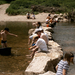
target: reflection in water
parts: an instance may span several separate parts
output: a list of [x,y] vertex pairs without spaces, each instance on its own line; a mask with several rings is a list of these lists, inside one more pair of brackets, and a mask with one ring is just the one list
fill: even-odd
[[0,72],[11,72],[24,71],[28,65],[29,58],[28,60],[26,57],[26,53],[27,55],[29,53],[28,48],[28,43],[27,45],[28,41],[28,31],[31,27],[32,29],[32,27],[31,23],[19,22],[4,22],[6,23],[1,23],[0,26],[0,30],[5,29],[3,28],[8,27],[9,28],[9,32],[13,33],[18,35],[18,37],[14,37],[14,36],[7,35],[7,41],[8,47],[12,47],[11,51],[11,55],[9,56],[4,56],[0,55]]
[[[64,54],[65,52],[69,52],[69,51],[74,53],[75,56],[75,23],[58,23],[54,29],[55,34],[54,32],[53,36],[54,40],[59,44],[61,44],[59,45],[63,48]],[[74,75],[75,73],[75,64],[73,65],[71,65],[69,69],[69,74],[67,75]],[[74,57],[74,61],[75,63],[75,59]]]

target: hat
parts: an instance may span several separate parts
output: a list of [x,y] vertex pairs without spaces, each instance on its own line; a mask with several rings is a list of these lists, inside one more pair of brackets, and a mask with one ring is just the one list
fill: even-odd
[[42,30],[38,29],[35,29],[35,33],[40,32]]
[[37,37],[39,36],[37,34],[33,36],[33,40]]

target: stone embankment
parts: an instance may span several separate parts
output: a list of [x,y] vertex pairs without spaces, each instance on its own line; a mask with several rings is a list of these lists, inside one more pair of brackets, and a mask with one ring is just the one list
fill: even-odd
[[[34,57],[29,65],[26,69],[25,71],[25,75],[55,75],[55,67],[62,57],[63,56],[63,52],[60,45],[54,41],[52,39],[52,35],[53,29],[50,27],[43,27],[45,33],[46,32],[48,34],[49,42],[48,43],[48,47],[49,53],[45,53],[39,52],[41,53],[36,53]],[[33,29],[32,28],[32,30],[33,30]]]
[[59,13],[61,14],[52,14],[51,16],[55,18],[57,21],[62,22],[68,22],[69,21],[68,17],[68,13],[63,13],[65,14]]

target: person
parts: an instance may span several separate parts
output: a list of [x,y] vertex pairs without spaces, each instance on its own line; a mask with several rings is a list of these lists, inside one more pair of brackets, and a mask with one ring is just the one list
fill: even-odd
[[28,45],[31,45],[32,47],[33,39],[37,34],[32,34],[34,35],[29,36],[28,43]]
[[40,28],[41,33],[40,38],[44,39],[47,45],[48,45],[48,40],[49,42],[48,38],[48,35],[46,34],[42,28]]
[[29,38],[28,43],[30,46],[31,41],[33,38],[34,37],[37,35],[45,41],[48,46],[48,35],[47,34],[43,32],[42,28],[38,28],[40,29],[35,29],[35,33],[34,31],[35,34],[31,35]]
[[1,46],[1,41],[2,37],[1,39],[1,33],[4,31],[2,30],[1,29],[0,36],[0,48]]
[[37,28],[42,28],[41,23],[42,22],[36,22],[31,24],[33,25]]
[[51,18],[51,14],[48,14],[48,18],[50,19]]
[[32,13],[32,19],[35,19],[35,15],[36,14]]
[[53,18],[50,19],[50,24],[52,24],[53,20]]
[[38,29],[42,28],[41,23],[42,22],[36,22],[31,25],[34,25],[36,27],[33,33],[34,34],[35,34],[35,30]]
[[29,18],[30,20],[30,13],[29,12],[26,14],[28,20]]
[[12,35],[17,37],[17,35],[10,33],[9,32],[9,28],[5,28],[4,31],[3,31],[0,33],[1,37],[1,42],[2,48],[7,47],[7,34]]
[[45,41],[48,46],[48,35],[45,33],[44,33],[42,28],[37,29],[35,30],[35,34],[36,34]]
[[50,20],[48,16],[46,19],[46,24],[49,24],[50,21],[48,20]]
[[35,37],[39,36],[37,34],[34,36],[33,37],[30,48],[29,47],[29,51],[32,47],[33,46],[37,43],[36,42]]
[[74,63],[73,61],[74,57],[73,53],[69,52],[67,52],[64,57],[63,60],[62,60],[57,64],[56,69],[57,73],[56,71],[56,75],[67,75],[67,73],[70,63],[71,63],[75,64]]
[[32,45],[33,38],[34,38],[37,34],[40,38],[41,32],[39,29],[35,29],[35,31],[33,35],[29,36],[28,43],[28,45]]
[[36,41],[35,45],[30,49],[32,49],[32,53],[29,55],[26,56],[30,56],[32,59],[36,51],[38,52],[42,52],[47,53],[48,51],[46,43],[42,38],[39,38],[39,36],[37,36],[33,39]]

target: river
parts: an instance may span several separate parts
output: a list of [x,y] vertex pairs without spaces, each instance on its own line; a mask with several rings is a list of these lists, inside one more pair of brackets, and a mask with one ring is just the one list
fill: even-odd
[[[26,55],[29,54],[28,47],[29,49],[27,42],[28,44],[28,31],[31,27],[32,29],[32,27],[31,23],[27,22],[1,22],[0,25],[0,30],[2,30],[6,27],[7,27],[11,30],[9,30],[10,32],[18,35],[18,37],[16,37],[8,35],[7,38],[8,47],[12,47],[11,51],[11,55],[9,56],[4,56],[0,55],[0,75],[8,75],[9,72],[9,75],[12,75],[13,72],[13,75],[17,75],[17,73],[21,74],[18,72],[22,71],[23,74],[24,72],[24,71],[28,65],[30,63],[27,61],[30,61],[30,59],[26,58]],[[54,41],[56,41],[62,48],[64,52],[64,53],[68,51],[70,51],[74,53],[75,56],[75,23],[57,23],[55,27],[53,29],[54,31],[53,35]],[[72,63],[69,69],[68,75],[75,75],[75,64],[73,66]],[[75,63],[75,58],[74,57],[74,61]],[[14,73],[15,71],[16,73],[16,74]]]
[[9,75],[7,74],[5,73],[10,73],[10,74],[11,75],[11,73],[12,73],[16,72],[19,73],[20,71],[24,72],[24,71],[28,65],[30,63],[27,61],[30,61],[30,59],[28,59],[27,60],[26,55],[29,54],[28,47],[28,30],[33,27],[32,26],[31,24],[33,23],[25,22],[1,22],[0,25],[0,30],[2,30],[6,27],[9,28],[9,32],[12,33],[13,33],[18,35],[18,37],[7,35],[7,43],[8,47],[9,47],[13,48],[11,50],[11,55],[10,56],[6,56],[0,55],[0,75],[2,74],[3,75],[2,73],[4,73],[4,75]]
[[[60,45],[63,50],[65,55],[65,52],[69,52],[69,51],[74,53],[75,56],[75,23],[71,23],[67,22],[69,23],[57,23],[55,27],[53,28],[54,32],[53,35],[54,41],[56,41],[59,45],[60,43]],[[68,75],[75,75],[75,68],[75,64],[74,65],[72,64],[71,63],[69,70]],[[75,63],[75,58],[74,59],[74,63]]]

